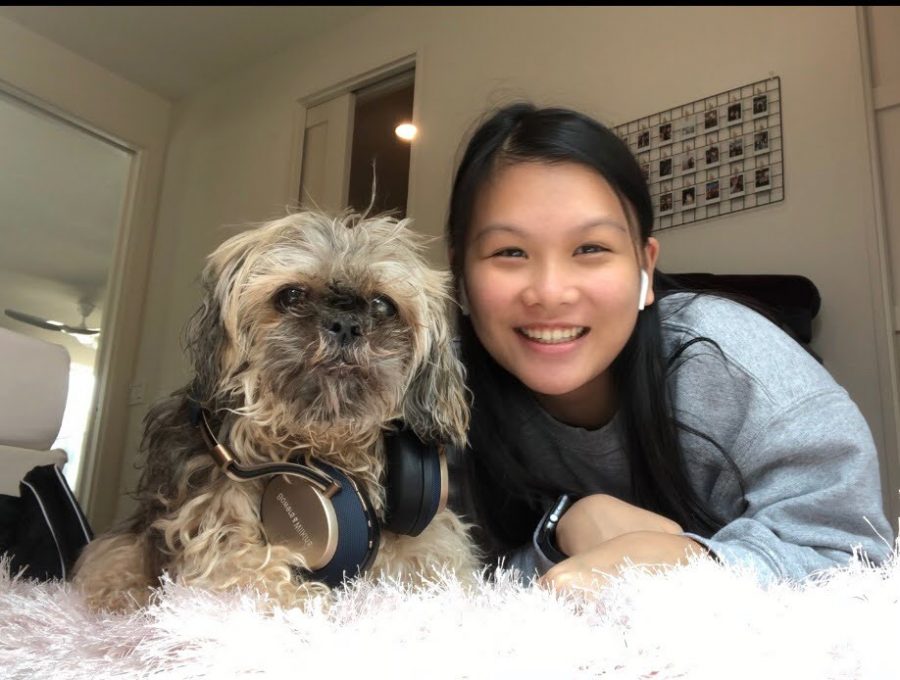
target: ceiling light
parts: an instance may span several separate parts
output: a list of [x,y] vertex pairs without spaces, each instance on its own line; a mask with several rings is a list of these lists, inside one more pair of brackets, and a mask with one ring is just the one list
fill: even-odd
[[411,123],[402,123],[395,128],[395,134],[401,139],[408,141],[412,141],[417,135],[417,127]]

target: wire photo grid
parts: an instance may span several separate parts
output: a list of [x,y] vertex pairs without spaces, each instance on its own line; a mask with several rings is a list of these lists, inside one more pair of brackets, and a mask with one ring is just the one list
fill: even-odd
[[638,161],[648,182],[656,218],[655,231],[784,200],[780,78],[776,76],[670,109],[614,127],[616,134],[626,142]]

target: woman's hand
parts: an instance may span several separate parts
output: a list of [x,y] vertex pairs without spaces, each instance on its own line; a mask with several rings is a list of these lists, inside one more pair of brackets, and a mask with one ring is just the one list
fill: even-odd
[[573,504],[560,520],[556,528],[555,539],[556,544],[563,553],[570,556],[577,556],[620,536],[635,532],[654,532],[670,534],[682,534],[682,528],[675,522],[663,516],[635,506],[605,494],[594,494],[583,498]]
[[710,556],[705,547],[688,537],[671,533],[650,531],[637,531],[620,535],[600,545],[562,561],[549,570],[539,581],[541,585],[563,590],[594,589],[604,586],[608,576],[617,576],[623,568],[632,564],[639,565],[671,566],[687,563],[692,555]]

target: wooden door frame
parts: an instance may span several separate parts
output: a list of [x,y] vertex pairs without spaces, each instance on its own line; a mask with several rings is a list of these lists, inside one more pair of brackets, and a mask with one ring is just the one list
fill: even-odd
[[867,231],[866,238],[870,272],[869,278],[875,319],[876,358],[882,379],[879,383],[882,407],[884,437],[881,455],[885,506],[888,517],[900,518],[900,426],[900,384],[896,346],[900,320],[893,296],[891,258],[883,192],[883,182],[876,117],[876,112],[888,106],[885,93],[874,91],[872,82],[871,46],[866,8],[858,5],[855,9],[861,59],[863,91],[871,177],[874,220],[873,228]]

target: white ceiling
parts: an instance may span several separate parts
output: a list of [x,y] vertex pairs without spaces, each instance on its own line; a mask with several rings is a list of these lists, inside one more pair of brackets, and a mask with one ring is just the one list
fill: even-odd
[[[130,153],[0,91],[0,309],[9,308],[75,325],[79,323],[78,301],[86,298],[98,305],[88,320],[88,326],[100,325],[105,284],[115,242],[131,158]],[[207,6],[0,6],[0,15],[165,98],[175,101],[243,66],[265,58],[305,38],[323,33],[368,11],[374,7],[280,6]],[[60,334],[38,330],[6,317],[0,312],[0,326],[57,340]]]
[[373,6],[8,6],[0,6],[0,15],[145,88],[173,101],[237,68],[265,58],[299,41],[322,33],[372,10]]
[[68,284],[88,297],[104,287],[124,202],[132,154],[15,98],[0,92],[0,223],[4,246],[0,252],[0,269],[33,277],[49,279]]

